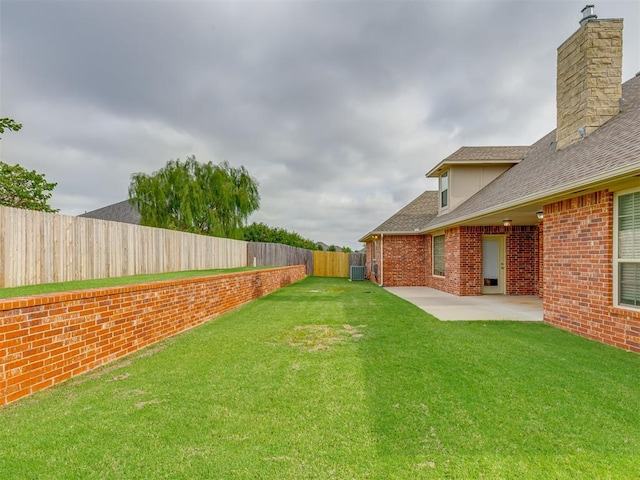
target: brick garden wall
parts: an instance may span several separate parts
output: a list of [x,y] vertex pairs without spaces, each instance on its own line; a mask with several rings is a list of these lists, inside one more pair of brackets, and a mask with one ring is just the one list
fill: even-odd
[[543,302],[545,322],[574,333],[628,350],[640,352],[640,312],[613,306],[613,269],[612,265],[613,229],[613,193],[606,191],[600,191],[544,206],[544,219]]
[[295,266],[136,285],[0,300],[0,406],[61,382],[140,349],[160,340],[199,325],[208,320],[305,277],[306,266]]

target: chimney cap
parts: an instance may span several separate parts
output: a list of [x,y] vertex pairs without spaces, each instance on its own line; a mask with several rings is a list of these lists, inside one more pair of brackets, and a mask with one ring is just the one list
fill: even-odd
[[593,4],[588,4],[580,12],[584,15],[583,16],[579,23],[581,27],[582,26],[583,26],[590,21],[593,20],[597,19],[597,16],[594,11],[595,5]]

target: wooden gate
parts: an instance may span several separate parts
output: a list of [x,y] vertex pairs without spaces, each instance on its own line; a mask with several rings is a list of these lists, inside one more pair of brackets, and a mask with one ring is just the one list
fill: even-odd
[[314,257],[313,276],[329,277],[336,277],[349,278],[349,253],[321,251],[313,251]]

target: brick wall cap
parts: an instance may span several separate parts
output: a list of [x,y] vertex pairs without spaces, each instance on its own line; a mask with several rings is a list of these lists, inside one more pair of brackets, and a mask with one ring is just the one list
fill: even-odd
[[237,272],[207,275],[203,275],[180,279],[157,281],[118,286],[58,292],[19,297],[13,297],[4,299],[0,299],[0,311],[3,311],[33,306],[37,306],[73,300],[79,300],[125,293],[135,292],[147,290],[162,289],[172,285],[183,285],[191,283],[201,283],[214,276],[224,278],[250,275],[258,271],[295,269],[299,266],[290,266],[288,267],[282,267],[264,268],[257,270],[250,270],[243,272]]

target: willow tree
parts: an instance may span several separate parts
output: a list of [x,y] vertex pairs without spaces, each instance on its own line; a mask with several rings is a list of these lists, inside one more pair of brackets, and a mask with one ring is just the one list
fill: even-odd
[[229,238],[242,238],[242,229],[249,215],[259,208],[258,183],[243,166],[236,168],[225,162],[218,164],[197,162],[195,156],[190,156],[183,162],[178,159],[169,161],[166,166],[150,175],[143,173],[133,173],[129,189],[130,203],[139,211],[143,225]]

